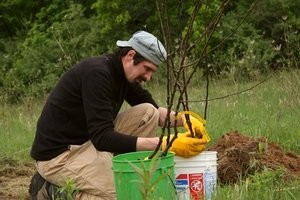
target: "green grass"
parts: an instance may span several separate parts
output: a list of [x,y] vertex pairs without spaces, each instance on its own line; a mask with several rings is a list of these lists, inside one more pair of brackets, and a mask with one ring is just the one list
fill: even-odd
[[0,159],[6,158],[20,160],[25,161],[30,159],[29,153],[32,142],[34,137],[36,122],[39,115],[43,104],[39,101],[35,101],[25,100],[22,104],[18,105],[9,105],[3,104],[0,109]]
[[[237,130],[245,135],[256,137],[265,136],[268,140],[279,144],[287,151],[294,151],[299,154],[300,152],[300,125],[299,121],[300,115],[300,70],[291,72],[280,72],[272,75],[270,79],[251,90],[237,95],[231,96],[227,98],[210,101],[208,105],[206,124],[208,132],[212,139],[212,143],[220,138],[223,134],[233,130]],[[260,79],[250,82],[243,82],[236,84],[227,80],[217,81],[210,82],[209,97],[210,99],[224,96],[250,88],[264,80],[262,76]],[[204,102],[193,102],[194,100],[199,101],[205,99],[205,82],[200,82],[188,89],[189,97],[189,108],[204,117]],[[164,97],[167,91],[163,90],[153,89],[157,86],[146,85],[154,91],[153,96],[159,100],[160,105],[164,106],[166,105]]]
[[[300,71],[287,72],[285,71],[276,73],[272,77],[262,84],[249,91],[222,99],[210,101],[208,106],[207,119],[207,129],[212,139],[211,144],[218,140],[222,135],[230,131],[236,130],[246,135],[256,137],[266,136],[270,142],[274,142],[282,146],[285,151],[293,151],[300,155],[300,122],[299,124],[300,112]],[[18,105],[11,105],[3,104],[0,108],[0,159],[9,158],[28,161],[31,160],[29,153],[35,131],[36,122],[41,111],[44,101],[32,100],[34,101],[27,100]],[[277,172],[264,171],[262,174],[258,174],[235,186],[218,186],[216,199],[300,199],[299,189],[300,181],[289,183],[282,182]],[[210,98],[220,97],[252,87],[265,78],[261,77],[254,81],[237,83],[228,80],[212,81],[210,85]],[[160,105],[166,106],[166,91],[163,86],[153,83],[147,83],[145,86],[152,92],[154,97]],[[198,80],[189,90],[189,100],[194,100],[198,101],[204,99],[205,89],[205,82]],[[203,116],[204,110],[204,102],[189,102],[190,110],[194,111]]]
[[299,199],[300,195],[300,180],[296,181],[288,182],[284,181],[282,177],[284,172],[279,170],[275,171],[266,169],[260,173],[258,173],[249,177],[239,185],[229,186],[218,186],[215,194],[212,199],[213,200],[235,199],[236,200],[280,200],[295,200]]

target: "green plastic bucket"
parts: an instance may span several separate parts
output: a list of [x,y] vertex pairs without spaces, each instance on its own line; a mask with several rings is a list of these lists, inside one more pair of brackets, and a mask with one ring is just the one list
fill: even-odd
[[[167,200],[172,200],[176,199],[176,191],[174,183],[174,153],[169,153],[164,157],[159,158],[155,157],[150,160],[144,160],[153,153],[150,151],[141,151],[139,152],[135,152],[117,155],[118,156],[113,157],[113,168],[116,192],[118,200],[136,200],[151,199],[160,200],[158,199]],[[157,155],[161,154],[159,152]]]

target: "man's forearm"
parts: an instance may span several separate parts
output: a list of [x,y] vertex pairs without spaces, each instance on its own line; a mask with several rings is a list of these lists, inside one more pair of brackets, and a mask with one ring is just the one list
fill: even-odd
[[136,151],[153,150],[155,149],[159,142],[159,137],[146,138],[144,137],[138,137],[136,147]]
[[[159,124],[160,126],[164,126],[165,121],[167,117],[167,113],[168,111],[167,109],[163,107],[159,107],[158,109],[159,113]],[[175,122],[176,116],[175,118],[175,113],[176,112],[172,111],[170,113],[170,127],[174,127],[175,126]],[[180,127],[183,126],[182,118],[180,117],[178,118],[177,116],[177,122],[176,126]]]

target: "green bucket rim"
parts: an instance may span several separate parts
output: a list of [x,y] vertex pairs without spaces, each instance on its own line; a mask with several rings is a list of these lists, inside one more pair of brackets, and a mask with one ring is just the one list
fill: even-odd
[[[144,159],[146,158],[151,155],[152,155],[153,151],[139,151],[137,152],[133,152],[121,154],[114,157],[113,158],[113,171],[117,171],[121,170],[123,172],[128,171],[126,172],[130,172],[134,171],[132,167],[132,165],[138,166],[141,166],[146,165],[146,166],[150,165],[154,158],[156,162],[156,156],[152,159]],[[157,160],[161,163],[159,168],[157,169],[162,169],[172,167],[174,167],[174,153],[168,152],[168,154],[167,155],[163,157],[159,157]],[[133,164],[131,165],[124,165],[129,163]],[[155,155],[158,155],[162,152],[157,152],[159,153]]]

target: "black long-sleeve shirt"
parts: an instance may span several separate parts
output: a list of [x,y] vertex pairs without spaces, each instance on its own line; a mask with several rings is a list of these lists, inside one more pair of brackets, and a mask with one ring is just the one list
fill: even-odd
[[125,100],[132,106],[142,103],[148,102],[158,107],[148,91],[144,89],[138,84],[132,84],[127,81],[122,64],[121,59],[111,54],[87,59],[77,64],[64,74],[48,98],[37,124],[36,134],[31,151],[31,155],[34,159],[39,161],[50,160],[68,149],[68,145],[79,145],[89,140],[91,140],[97,150],[101,151],[120,152],[130,152],[136,150],[136,143],[137,137],[127,135],[114,131],[114,126],[113,122],[119,111],[123,102]]

